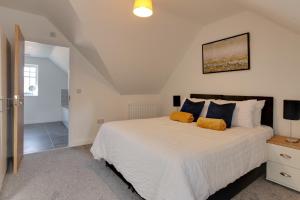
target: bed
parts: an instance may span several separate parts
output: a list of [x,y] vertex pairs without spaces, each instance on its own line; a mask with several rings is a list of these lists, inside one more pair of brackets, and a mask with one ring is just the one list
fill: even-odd
[[111,168],[129,185],[143,198],[147,200],[182,200],[229,199],[254,180],[264,172],[266,159],[266,140],[272,137],[273,131],[273,97],[256,97],[213,95],[192,94],[190,98],[236,100],[244,100],[251,99],[266,100],[265,106],[262,112],[262,126],[249,129],[238,127],[228,129],[223,133],[211,130],[197,128],[194,123],[186,124],[169,120],[167,117],[139,120],[133,120],[114,122],[110,122],[103,125],[98,134],[91,149],[91,151],[95,159],[104,159]]

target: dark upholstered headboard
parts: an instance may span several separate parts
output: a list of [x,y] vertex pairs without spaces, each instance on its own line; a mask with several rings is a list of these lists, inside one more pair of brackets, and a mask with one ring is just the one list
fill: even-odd
[[264,107],[262,111],[262,116],[261,121],[262,125],[266,125],[272,127],[273,127],[273,105],[274,99],[273,97],[255,96],[243,96],[225,95],[219,95],[201,94],[191,94],[190,96],[191,98],[206,99],[217,99],[235,101],[239,101],[255,99],[260,100],[265,100],[266,102]]

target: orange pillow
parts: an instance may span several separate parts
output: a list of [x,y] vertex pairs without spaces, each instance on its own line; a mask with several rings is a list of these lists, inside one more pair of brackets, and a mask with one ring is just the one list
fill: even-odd
[[181,112],[174,112],[170,115],[170,119],[174,121],[177,121],[185,123],[192,123],[194,119],[193,115],[191,113]]
[[226,129],[226,122],[222,119],[217,119],[209,118],[199,117],[199,119],[197,121],[197,126],[201,127],[202,128],[210,129],[214,130],[223,131]]

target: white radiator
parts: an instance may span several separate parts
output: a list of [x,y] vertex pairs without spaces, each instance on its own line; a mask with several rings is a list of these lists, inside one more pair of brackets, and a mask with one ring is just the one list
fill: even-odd
[[128,118],[131,119],[142,119],[149,118],[158,117],[158,113],[159,105],[157,104],[147,104],[143,103],[139,104],[140,103],[135,103],[133,104],[129,104],[128,107]]

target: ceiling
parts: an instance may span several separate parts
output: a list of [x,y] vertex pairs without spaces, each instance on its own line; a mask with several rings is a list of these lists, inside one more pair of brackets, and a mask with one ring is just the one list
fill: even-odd
[[300,1],[296,0],[225,0],[154,0],[154,16],[144,19],[135,17],[132,13],[133,0],[114,1],[108,0],[91,0],[87,1],[77,0],[1,0],[0,5],[45,16],[70,40],[83,56],[122,94],[131,94],[158,93],[174,69],[178,64],[196,35],[203,26],[231,15],[248,10],[258,13],[300,34],[300,15],[298,11]]
[[241,5],[236,3],[231,0],[175,0],[153,0],[157,5],[163,9],[177,16],[179,16],[200,25],[204,25],[225,17],[238,13],[246,9],[241,6]]
[[300,1],[298,0],[243,0],[235,0],[236,2],[245,7],[259,14],[268,18],[274,22],[291,30],[299,34],[300,32]]
[[38,43],[37,42],[25,41],[25,55],[27,56],[39,58],[46,58],[50,60],[55,64],[62,70],[67,73],[68,73],[69,69],[69,48],[44,44]]
[[94,66],[97,71],[109,82],[113,84],[112,78],[110,76],[107,70],[106,66],[104,66],[103,61],[101,57],[93,44],[93,41],[89,37],[84,34],[84,30],[82,27],[78,17],[69,1],[70,0],[25,0],[27,1],[19,0],[0,0],[0,6],[6,7],[31,13],[43,16],[45,17],[57,27],[87,60],[90,64]]
[[144,19],[135,17],[132,13],[132,1],[102,1],[92,0],[88,1],[74,0],[70,0],[71,4],[78,15],[83,27],[87,34],[92,40],[107,69],[113,80],[114,84],[122,94],[131,94],[158,93],[165,82],[184,54],[188,46],[192,41],[197,33],[198,27],[188,21],[176,16],[162,11],[158,11],[150,18]]
[[25,42],[25,55],[33,57],[45,58],[49,58],[53,50],[54,46],[50,45],[43,44],[34,42],[26,41]]

